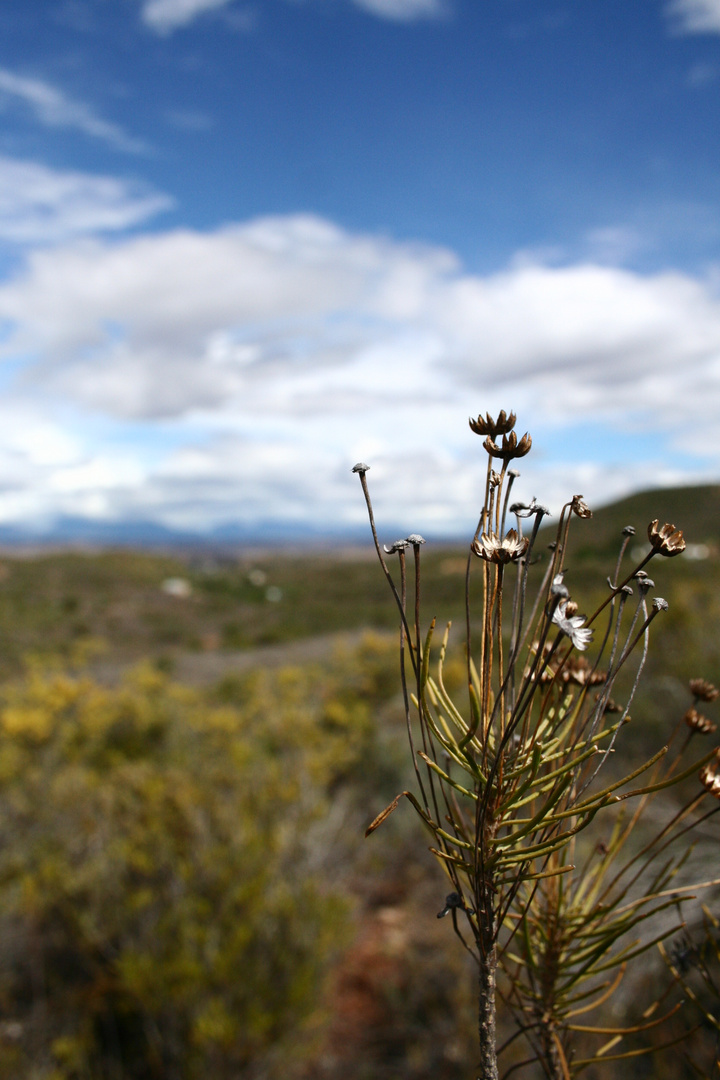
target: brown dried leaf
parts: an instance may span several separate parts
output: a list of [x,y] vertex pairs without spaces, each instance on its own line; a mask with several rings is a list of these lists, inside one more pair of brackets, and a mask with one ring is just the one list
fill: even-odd
[[365,835],[367,837],[383,823],[397,807],[401,798],[410,795],[408,791],[403,791],[373,820],[366,830]]

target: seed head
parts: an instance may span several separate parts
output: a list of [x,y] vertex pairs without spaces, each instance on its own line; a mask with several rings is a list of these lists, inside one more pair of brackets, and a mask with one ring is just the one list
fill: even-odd
[[582,495],[574,495],[571,504],[571,511],[581,518],[589,518],[593,516],[592,512],[584,501]]
[[703,715],[697,712],[696,708],[690,708],[683,717],[684,721],[693,733],[708,734],[715,732],[717,728],[716,724]]
[[685,550],[686,544],[682,530],[677,530],[674,524],[666,523],[660,527],[658,519],[654,519],[648,527],[648,538],[655,553],[668,557],[672,557],[680,554]]
[[649,590],[655,587],[654,581],[644,572],[640,571],[635,577],[638,588],[642,596],[645,596]]
[[472,550],[477,556],[486,561],[504,565],[510,562],[517,562],[526,552],[529,545],[529,539],[520,537],[515,529],[511,529],[502,540],[494,533],[482,533],[472,544]]
[[634,536],[636,533],[635,527],[631,525],[625,526],[622,531],[622,534],[629,537]]
[[701,678],[691,679],[689,684],[691,692],[696,699],[708,703],[715,701],[720,695],[720,691],[711,683]]
[[499,435],[509,433],[513,428],[516,421],[516,417],[515,413],[511,411],[508,417],[503,409],[499,414],[496,420],[493,419],[488,411],[485,416],[479,415],[477,420],[469,419],[469,424],[474,433],[482,436],[486,435],[493,438]]
[[565,663],[561,671],[561,678],[564,683],[580,686],[604,685],[607,678],[607,672],[595,671],[584,657],[571,655]]
[[714,759],[707,763],[699,772],[699,779],[708,792],[716,798],[720,799],[720,758],[717,750],[716,750]]
[[485,439],[483,445],[487,452],[493,457],[501,458],[506,462],[512,459],[525,456],[532,447],[532,437],[526,432],[519,441],[516,432],[512,430],[509,435],[503,434],[501,447],[497,445],[489,434]]
[[653,609],[656,611],[667,611],[669,607],[668,602],[664,598],[658,597],[653,598]]
[[417,547],[421,545],[426,543],[425,539],[419,534],[410,534],[406,539],[407,543],[412,545],[413,547]]
[[370,466],[362,462],[359,462],[353,466],[351,471],[354,473],[358,473],[362,475],[367,472],[370,468]]
[[[530,504],[526,504],[518,502],[512,504],[509,508],[510,512],[521,518],[528,518],[535,515],[550,516],[550,512],[548,508],[538,503],[534,496]],[[508,470],[508,474],[512,473],[515,470]]]
[[408,540],[404,539],[394,541],[390,546],[384,545],[384,549],[387,554],[399,553],[409,546]]

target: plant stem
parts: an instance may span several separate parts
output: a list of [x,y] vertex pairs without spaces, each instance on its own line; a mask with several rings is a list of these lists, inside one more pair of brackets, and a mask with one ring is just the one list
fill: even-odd
[[567,1074],[567,1067],[564,1068],[564,1054],[555,1029],[550,1021],[542,1027],[542,1041],[544,1058],[543,1062],[547,1076],[552,1080],[566,1080]]
[[477,1080],[498,1080],[498,1070],[496,1040],[496,975],[497,959],[496,948],[494,944],[485,950],[480,950],[479,980],[479,1024],[480,1070]]

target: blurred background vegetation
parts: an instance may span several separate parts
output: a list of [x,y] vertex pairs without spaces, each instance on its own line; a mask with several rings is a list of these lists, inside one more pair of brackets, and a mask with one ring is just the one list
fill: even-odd
[[[320,1080],[462,1080],[474,1075],[475,1031],[473,975],[447,921],[436,918],[448,889],[410,810],[398,810],[379,833],[363,841],[364,826],[412,779],[397,675],[394,607],[369,545],[363,550],[147,553],[133,551],[7,552],[0,558],[0,1011],[0,1077],[39,1080],[190,1080],[194,1077]],[[651,573],[671,609],[655,623],[648,666],[621,750],[627,760],[654,752],[689,705],[687,682],[693,676],[720,682],[720,487],[647,492],[573,524],[566,581],[590,611],[613,567],[623,526],[636,525],[638,555],[652,517],[682,526],[690,548],[679,560],[652,560]],[[465,554],[459,547],[428,545],[424,550],[423,620],[461,619]],[[586,1076],[696,1076],[680,1048]],[[649,960],[620,997],[626,1014],[611,1021],[638,1018],[667,971]],[[655,1039],[693,1027],[692,1056],[710,1068],[715,1030],[688,1006]],[[708,826],[700,853],[718,877],[717,835]],[[446,680],[462,686],[463,668],[458,654]],[[503,1060],[507,1069],[525,1055],[514,1043]]]

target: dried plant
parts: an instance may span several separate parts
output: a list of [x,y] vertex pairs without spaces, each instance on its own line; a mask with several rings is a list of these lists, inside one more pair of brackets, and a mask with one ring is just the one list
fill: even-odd
[[713,1034],[713,1048],[708,1067],[704,1067],[686,1052],[685,1057],[695,1074],[707,1080],[714,1080],[720,1073],[720,933],[720,922],[707,906],[703,904],[701,925],[692,934],[685,929],[676,939],[668,951],[661,941],[658,946],[665,962],[682,992],[683,997],[694,1005],[702,1020],[703,1025]]
[[[550,512],[538,503],[509,503],[516,472],[510,464],[530,451],[533,439],[515,434],[516,416],[503,412],[469,421],[472,430],[481,437],[488,457],[482,510],[468,553],[465,581],[465,652],[468,700],[458,704],[446,690],[444,671],[450,625],[435,651],[435,619],[421,637],[421,536],[414,534],[383,548],[378,538],[364,463],[355,466],[364,493],[377,554],[397,605],[400,623],[400,673],[417,791],[403,791],[367,828],[372,834],[406,797],[434,838],[431,850],[445,870],[452,888],[438,917],[450,915],[455,933],[476,961],[479,978],[479,1077],[489,1080],[499,1077],[495,1016],[499,997],[530,1046],[532,1057],[512,1065],[506,1074],[535,1060],[552,1079],[577,1075],[590,1063],[635,1054],[637,1049],[613,1052],[623,1037],[664,1021],[655,1001],[641,1024],[622,1028],[590,1027],[584,1016],[616,992],[628,963],[677,929],[681,917],[666,920],[694,890],[674,882],[690,855],[687,844],[676,856],[671,845],[693,827],[700,801],[720,783],[720,767],[711,751],[687,768],[680,761],[694,735],[713,728],[703,717],[684,719],[690,731],[680,752],[670,753],[671,741],[630,774],[603,779],[638,685],[647,655],[651,623],[668,607],[663,598],[648,599],[654,585],[644,568],[654,556],[673,558],[685,549],[684,535],[671,524],[649,524],[649,552],[628,573],[621,570],[634,529],[627,526],[606,597],[589,617],[581,614],[565,583],[571,518],[593,516],[579,494],[563,505],[551,554],[538,585],[534,565],[540,526]],[[657,825],[656,794],[687,779],[700,768],[715,770],[700,793]],[[575,1045],[576,1034],[603,1039],[590,1057],[580,1058]],[[707,700],[707,684],[695,679],[695,703]],[[584,831],[604,822],[605,842]],[[625,696],[622,706],[613,702],[613,691]],[[651,817],[649,837],[643,823]]]

